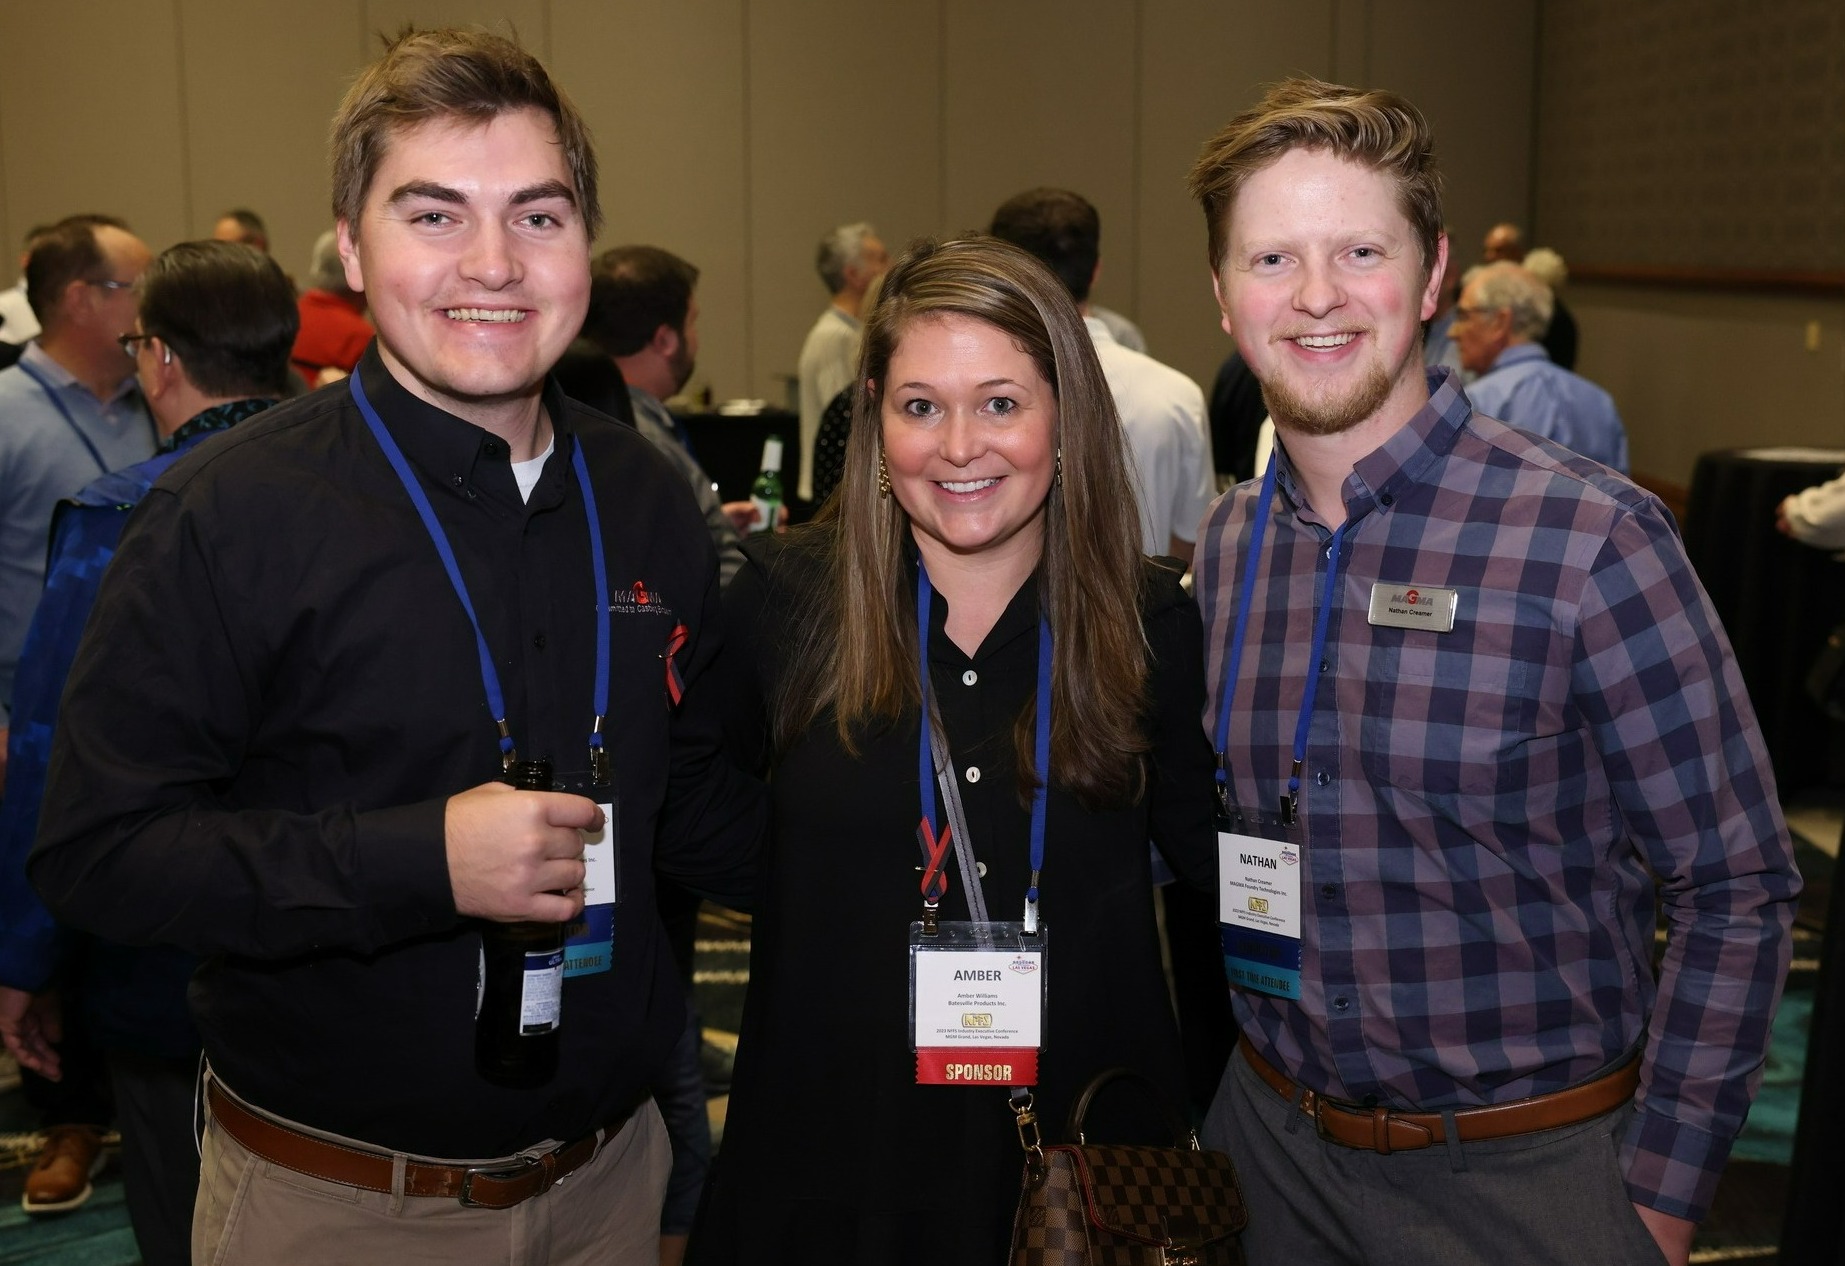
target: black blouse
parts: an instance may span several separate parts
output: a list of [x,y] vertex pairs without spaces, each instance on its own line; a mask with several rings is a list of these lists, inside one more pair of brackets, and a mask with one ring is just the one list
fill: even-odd
[[[855,759],[840,748],[830,711],[773,762],[773,832],[753,936],[750,983],[723,1147],[691,1247],[695,1262],[1000,1262],[1017,1198],[1022,1156],[1003,1088],[918,1086],[908,1034],[908,925],[920,915],[916,713],[866,741]],[[1179,1044],[1161,965],[1152,894],[1149,839],[1189,884],[1214,891],[1216,873],[1200,615],[1173,573],[1150,562],[1143,622],[1151,653],[1146,728],[1152,742],[1146,794],[1133,806],[1091,813],[1052,781],[1041,892],[1048,1000],[1037,1104],[1047,1141],[1058,1137],[1074,1094],[1099,1070],[1126,1064],[1152,1077],[1176,1106],[1185,1103]],[[1012,727],[1036,690],[1038,601],[1035,577],[1020,589],[976,653],[967,656],[944,633],[948,605],[938,592],[932,606],[931,671],[992,919],[1020,918],[1028,876],[1029,805],[1018,794]],[[742,760],[761,762],[766,714],[799,623],[814,612],[827,562],[810,535],[805,545],[754,544],[752,561],[726,596],[731,741]],[[1091,1138],[1158,1140],[1157,1115],[1125,1090],[1091,1117]],[[958,870],[952,866],[942,918],[968,918]]]

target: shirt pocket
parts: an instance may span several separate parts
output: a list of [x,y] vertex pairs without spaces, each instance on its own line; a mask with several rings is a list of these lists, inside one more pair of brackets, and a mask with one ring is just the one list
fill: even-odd
[[1464,641],[1453,635],[1406,629],[1398,642],[1374,644],[1365,684],[1360,740],[1360,761],[1369,779],[1427,797],[1486,796],[1523,790],[1513,786],[1516,750],[1535,736],[1538,707],[1533,692],[1542,667],[1513,655],[1508,641],[1479,636]]

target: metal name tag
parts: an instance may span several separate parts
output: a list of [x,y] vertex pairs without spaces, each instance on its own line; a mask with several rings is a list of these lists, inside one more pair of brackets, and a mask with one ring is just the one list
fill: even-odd
[[1370,625],[1450,632],[1454,627],[1459,595],[1456,589],[1413,585],[1377,583],[1372,588],[1368,617]]

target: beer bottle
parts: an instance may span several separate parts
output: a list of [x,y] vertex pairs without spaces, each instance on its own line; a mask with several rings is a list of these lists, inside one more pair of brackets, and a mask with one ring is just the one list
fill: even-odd
[[[561,1037],[561,1002],[564,977],[564,924],[554,923],[485,921],[482,925],[482,952],[475,1049],[477,1071],[488,1081],[508,1087],[534,1087],[550,1082],[557,1070]],[[519,761],[505,780],[518,789],[550,791],[552,787],[552,767],[548,760]]]
[[774,530],[784,499],[781,471],[783,452],[783,442],[779,436],[771,435],[765,439],[760,472],[750,489],[750,498],[759,515],[753,531],[766,532]]

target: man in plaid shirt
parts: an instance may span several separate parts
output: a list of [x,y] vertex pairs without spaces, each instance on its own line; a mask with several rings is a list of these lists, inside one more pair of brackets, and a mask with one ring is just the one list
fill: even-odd
[[[1448,260],[1431,139],[1423,117],[1402,97],[1295,79],[1212,138],[1194,171],[1224,325],[1261,382],[1280,440],[1273,470],[1214,504],[1199,535],[1198,592],[1208,626],[1212,716],[1221,762],[1224,942],[1243,1034],[1206,1128],[1237,1160],[1251,1209],[1252,1263],[1682,1262],[1759,1080],[1800,884],[1763,744],[1728,643],[1661,504],[1612,471],[1475,413],[1455,376],[1422,364],[1420,336]],[[1657,900],[1671,929],[1657,980],[1652,960]]]

